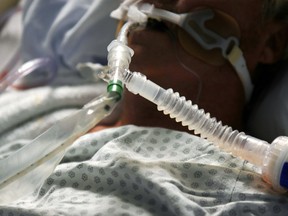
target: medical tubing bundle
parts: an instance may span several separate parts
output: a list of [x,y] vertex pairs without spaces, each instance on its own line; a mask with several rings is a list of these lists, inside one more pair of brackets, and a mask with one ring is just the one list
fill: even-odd
[[199,109],[197,105],[193,105],[190,100],[187,101],[185,97],[180,97],[179,93],[174,93],[172,89],[165,90],[156,84],[150,81],[143,75],[136,72],[132,73],[126,69],[123,81],[129,91],[135,94],[138,94],[157,105],[159,111],[163,111],[165,115],[170,115],[171,118],[175,118],[176,122],[181,122],[183,126],[188,126],[189,130],[194,130],[195,134],[199,134],[202,138],[206,138],[207,140],[212,142],[220,148],[232,154],[250,162],[255,165],[261,167],[264,180],[273,185],[275,189],[282,192],[288,187],[288,158],[288,137],[279,137],[270,145],[266,142],[233,129],[227,126],[223,126],[221,120],[219,123],[215,118],[211,118],[209,113],[205,113],[203,109]]
[[[156,84],[146,79],[144,75],[136,72],[132,73],[129,70],[129,65],[134,51],[127,46],[127,37],[130,30],[134,27],[141,25],[145,25],[145,18],[144,22],[132,21],[128,21],[121,30],[117,39],[108,46],[108,67],[110,67],[109,74],[105,74],[106,80],[110,80],[107,88],[108,92],[117,92],[121,97],[123,89],[123,82],[129,91],[135,94],[138,94],[157,105],[159,111],[163,111],[167,115],[179,122],[184,126],[188,126],[189,130],[194,130],[194,133],[212,142],[220,148],[234,155],[242,158],[261,168],[263,180],[271,184],[277,190],[281,192],[288,190],[288,137],[279,137],[273,141],[271,145],[264,141],[245,134],[245,133],[234,130],[230,127],[223,125],[221,121],[217,122],[216,118],[211,118],[209,113],[205,113],[204,109],[199,109],[197,105],[193,105],[189,99],[187,102],[185,97],[181,97],[178,92],[174,93],[172,89],[165,90]],[[244,65],[240,62],[240,66]]]

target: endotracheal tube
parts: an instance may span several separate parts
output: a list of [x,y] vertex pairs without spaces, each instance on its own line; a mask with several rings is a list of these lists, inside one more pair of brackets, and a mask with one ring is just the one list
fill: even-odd
[[212,142],[220,148],[236,156],[248,161],[262,169],[262,176],[265,181],[271,184],[277,190],[283,192],[288,189],[288,137],[279,137],[270,144],[262,140],[250,136],[226,126],[224,126],[214,118],[211,118],[209,113],[205,113],[203,109],[198,109],[198,105],[193,105],[191,101],[181,97],[178,93],[174,93],[172,89],[165,90],[156,84],[150,81],[143,75],[139,73],[129,71],[129,65],[133,54],[133,50],[127,46],[127,36],[130,30],[136,26],[141,25],[133,22],[128,22],[122,28],[117,39],[108,46],[108,65],[110,69],[108,73],[100,74],[100,78],[108,81],[108,91],[117,92],[121,98],[124,83],[129,91],[135,94],[138,94],[157,105],[159,111],[163,111],[167,115],[179,122],[184,126],[188,126],[189,130],[193,130],[195,134],[200,134],[200,136]]
[[127,46],[127,36],[130,30],[140,25],[137,23],[131,22],[127,22],[122,28],[118,35],[117,39],[112,41],[107,48],[108,50],[108,68],[109,66],[108,74],[102,74],[102,79],[110,80],[107,88],[109,93],[110,92],[116,92],[119,96],[120,97],[122,96],[123,86],[123,75],[125,71],[129,68],[129,65],[131,61],[131,57],[133,56],[134,52],[131,48]]

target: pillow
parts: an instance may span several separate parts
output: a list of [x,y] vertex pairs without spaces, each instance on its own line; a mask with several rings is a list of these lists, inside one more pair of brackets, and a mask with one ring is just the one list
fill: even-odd
[[75,69],[77,62],[85,62],[89,61],[101,63],[106,63],[107,53],[107,46],[114,38],[117,24],[117,20],[110,18],[110,12],[118,7],[121,2],[120,0],[83,0],[79,1],[59,0],[52,0],[38,1],[26,0],[24,6],[23,26],[22,49],[24,62],[35,58],[44,57],[49,57],[55,60],[59,68],[63,68]]
[[269,87],[265,85],[264,93],[262,94],[257,102],[253,104],[247,123],[247,127],[248,133],[254,136],[267,141],[271,142],[279,136],[288,136],[288,63],[286,62],[283,67],[281,67],[276,76]]

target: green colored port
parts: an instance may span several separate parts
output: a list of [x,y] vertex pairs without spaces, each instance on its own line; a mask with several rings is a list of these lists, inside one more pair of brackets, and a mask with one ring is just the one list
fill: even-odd
[[123,92],[123,85],[121,81],[119,80],[115,81],[114,79],[112,82],[111,80],[108,84],[107,88],[107,92],[114,92],[118,94],[119,95],[119,99],[121,99]]

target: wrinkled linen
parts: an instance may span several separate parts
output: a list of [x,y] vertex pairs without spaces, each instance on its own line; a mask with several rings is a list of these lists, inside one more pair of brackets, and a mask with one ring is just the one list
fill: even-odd
[[[108,129],[82,136],[70,147],[61,163],[38,191],[8,205],[0,206],[0,215],[190,215],[288,215],[288,196],[275,193],[261,178],[257,172],[257,168],[246,162],[227,153],[222,152],[212,144],[200,138],[190,134],[161,128],[151,128],[129,125],[120,127]],[[9,146],[11,150],[16,149],[18,144]]]

